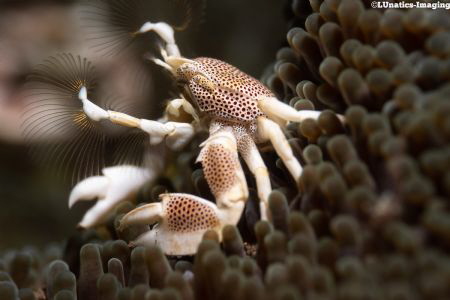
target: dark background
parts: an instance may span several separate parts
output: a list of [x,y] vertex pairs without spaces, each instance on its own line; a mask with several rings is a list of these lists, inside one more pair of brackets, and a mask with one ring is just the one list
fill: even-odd
[[[82,209],[68,210],[67,201],[71,186],[46,173],[42,167],[32,162],[22,139],[20,128],[23,99],[22,86],[33,66],[49,55],[63,51],[83,52],[86,46],[82,43],[84,34],[78,30],[76,1],[0,1],[0,251],[10,248],[19,248],[25,245],[41,246],[52,241],[61,241],[75,230],[76,223],[81,219]],[[286,26],[282,16],[284,1],[274,0],[228,0],[224,1],[210,0],[207,4],[204,19],[199,28],[180,44],[181,49],[186,51],[193,56],[207,56],[221,59],[258,78],[275,58],[276,50],[285,43]],[[160,104],[165,99],[155,99],[154,110],[159,110]]]

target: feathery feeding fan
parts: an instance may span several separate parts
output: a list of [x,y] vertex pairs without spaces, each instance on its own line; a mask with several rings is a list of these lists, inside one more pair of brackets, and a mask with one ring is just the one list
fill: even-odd
[[150,0],[100,0],[98,1],[87,1],[81,12],[82,16],[81,19],[87,32],[88,38],[92,44],[93,48],[104,55],[116,55],[120,53],[125,49],[130,47],[140,55],[150,50],[152,46],[158,46],[154,39],[148,35],[144,35],[136,36],[136,33],[145,22],[163,21],[171,25],[173,29],[180,31],[184,31],[188,29],[195,29],[203,19],[203,13],[205,6],[205,1],[201,0],[170,0],[166,1]]
[[[148,136],[132,128],[121,127],[108,122],[94,122],[87,117],[83,111],[81,102],[78,97],[81,86],[85,86],[92,97],[93,101],[102,107],[137,114],[142,109],[138,103],[125,102],[119,97],[105,96],[97,84],[95,68],[87,59],[69,54],[61,54],[49,58],[36,68],[30,76],[26,87],[28,100],[23,117],[23,130],[26,139],[32,147],[32,155],[40,163],[53,169],[57,175],[74,183],[88,176],[100,174],[103,167],[110,165],[127,164],[142,166],[151,163],[145,158],[149,148]],[[143,75],[139,72],[136,78]]]

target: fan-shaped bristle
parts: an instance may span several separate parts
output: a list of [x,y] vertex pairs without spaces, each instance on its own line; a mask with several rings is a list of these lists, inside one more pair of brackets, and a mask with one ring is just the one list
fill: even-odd
[[185,30],[189,28],[195,28],[203,19],[203,14],[205,6],[205,0],[171,0],[167,1],[161,0],[97,0],[95,1],[87,1],[81,11],[81,20],[88,33],[88,39],[91,41],[93,48],[99,51],[104,55],[116,55],[125,50],[131,48],[132,51],[136,51],[140,54],[147,52],[158,46],[148,35],[137,35],[135,34],[145,22],[165,22],[171,25],[176,30]]
[[[104,108],[131,114],[139,109],[139,102],[124,101],[119,96],[105,96],[96,88],[95,71],[91,63],[86,59],[68,54],[59,54],[46,60],[34,70],[28,79],[26,86],[26,95],[27,103],[24,109],[22,129],[26,140],[31,145],[32,156],[41,164],[48,167],[59,177],[65,180],[69,180],[73,184],[86,177],[101,174],[102,168],[111,164],[124,163],[140,166],[145,165],[146,140],[143,132],[136,139],[134,130],[114,125],[108,121],[96,122],[91,120],[83,111],[82,103],[78,98],[79,91],[82,86],[86,87],[89,100]],[[100,102],[95,100],[101,98]]]
[[177,30],[182,31],[189,29],[195,29],[204,19],[204,14],[206,6],[206,0],[172,0],[166,1],[169,8],[164,11],[168,22]]
[[94,68],[90,62],[80,57],[69,54],[60,54],[49,58],[36,68],[29,77],[26,87],[27,104],[24,110],[23,121],[23,132],[27,141],[33,145],[32,149],[33,155],[37,160],[50,167],[60,176],[67,179],[78,180],[89,175],[100,173],[100,169],[103,164],[105,136],[97,127],[84,113],[82,109],[82,104],[78,97],[79,90],[84,85],[91,94],[96,85]]

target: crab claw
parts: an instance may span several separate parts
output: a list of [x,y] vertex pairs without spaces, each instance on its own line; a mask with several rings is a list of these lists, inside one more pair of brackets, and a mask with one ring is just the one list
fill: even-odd
[[72,208],[75,203],[84,200],[90,200],[98,197],[101,198],[105,197],[105,193],[107,189],[109,184],[109,180],[104,176],[92,176],[81,181],[73,188],[69,197],[69,208]]
[[217,231],[219,235],[222,227],[222,214],[214,203],[199,197],[187,194],[174,193],[172,194],[160,194],[161,202],[147,204],[134,209],[123,217],[120,223],[120,229],[130,226],[141,224],[151,224],[158,223],[151,230],[141,235],[135,240],[130,243],[134,246],[145,246],[158,245],[168,255],[191,255],[195,253],[204,233],[208,229],[212,229]]
[[120,223],[120,228],[136,225],[151,225],[157,223],[152,229],[144,233],[131,243],[136,246],[145,246],[158,245],[167,255],[191,255],[195,253],[205,232],[210,229],[215,231],[221,240],[222,228],[226,225],[231,224],[236,225],[241,217],[248,195],[246,180],[238,158],[236,139],[230,131],[224,129],[217,132],[207,140],[198,158],[202,163],[206,179],[211,190],[215,196],[216,204],[193,195],[176,193],[164,194],[160,195],[161,202],[152,203],[136,208],[124,216]]
[[87,201],[97,199],[97,203],[86,212],[79,226],[85,228],[90,228],[101,224],[105,222],[118,203],[129,199],[136,195],[138,190],[145,182],[154,178],[156,174],[153,174],[150,170],[127,165],[117,166],[102,169],[103,176],[93,176],[79,182],[73,189],[69,197],[69,207],[80,201]]

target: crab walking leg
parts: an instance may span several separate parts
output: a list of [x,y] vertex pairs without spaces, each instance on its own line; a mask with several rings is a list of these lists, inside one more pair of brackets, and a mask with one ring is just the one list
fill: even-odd
[[[262,97],[258,99],[258,105],[261,110],[267,115],[272,118],[276,119],[281,118],[288,121],[301,122],[309,118],[314,119],[318,119],[320,115],[321,111],[307,110],[302,110],[298,111],[292,107],[285,103],[278,100],[278,99],[271,97]],[[337,114],[337,116],[341,122],[344,122],[344,116]]]
[[133,166],[124,165],[112,167],[102,169],[103,176],[94,176],[83,180],[74,187],[69,197],[69,207],[80,201],[93,200],[97,198],[96,204],[87,211],[79,225],[80,227],[89,228],[96,226],[105,222],[116,205],[120,202],[130,198],[134,197],[140,187],[146,182],[155,178],[160,171],[159,169],[151,170],[144,168],[140,168]]
[[257,119],[258,125],[258,134],[261,139],[270,141],[274,147],[276,152],[280,157],[293,177],[297,183],[302,172],[302,167],[297,159],[294,157],[292,149],[289,144],[286,138],[279,125],[271,120],[264,117],[260,117]]
[[194,129],[192,125],[188,123],[171,122],[163,123],[156,121],[136,118],[132,116],[119,112],[109,110],[107,111],[92,103],[87,97],[87,92],[85,87],[81,87],[79,94],[79,98],[83,104],[83,110],[89,118],[95,121],[99,121],[105,119],[122,126],[139,128],[149,134],[150,138],[150,143],[153,145],[161,143],[165,137],[167,137],[166,144],[173,149],[177,149],[189,141],[194,134]]
[[268,219],[267,213],[268,203],[268,198],[270,193],[272,189],[269,174],[267,168],[257,148],[257,147],[252,139],[248,139],[247,146],[245,150],[239,150],[242,156],[250,170],[255,177],[257,187],[258,197],[260,201],[260,207],[261,219],[266,220]]
[[221,236],[221,229],[227,224],[237,224],[240,218],[248,196],[247,184],[238,158],[236,139],[230,130],[220,130],[210,136],[204,144],[198,159],[202,163],[206,179],[216,199],[216,204],[209,201],[193,195],[173,193],[160,195],[161,202],[148,204],[133,210],[124,216],[121,221],[120,228],[132,225],[158,223],[150,230],[139,237],[131,244],[146,246],[158,244],[167,255],[190,255],[194,254],[206,230],[213,229]]

